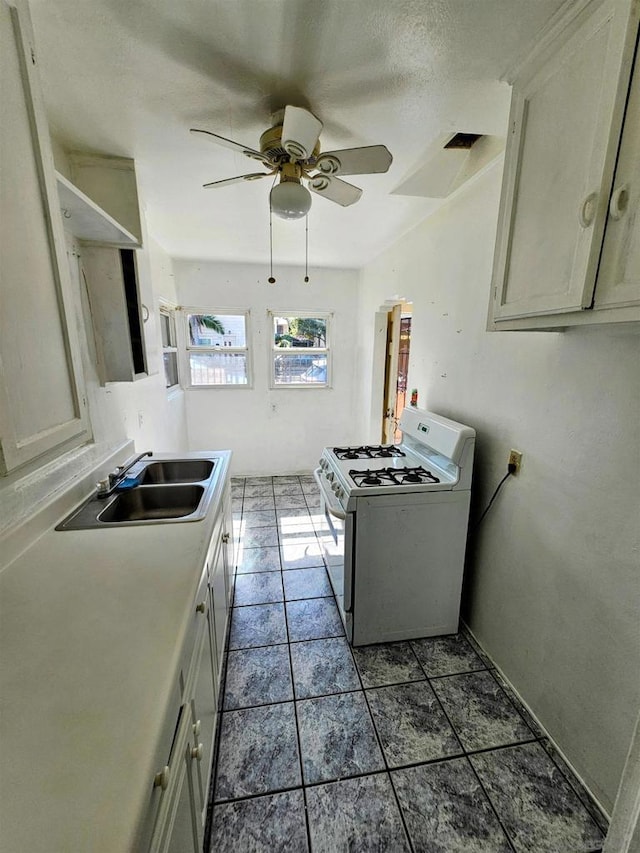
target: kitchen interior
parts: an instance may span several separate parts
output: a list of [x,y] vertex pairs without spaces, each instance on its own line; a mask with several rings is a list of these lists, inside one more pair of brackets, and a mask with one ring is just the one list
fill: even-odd
[[[483,4],[291,0],[224,2],[2,0],[2,121],[0,377],[0,851],[303,850],[638,851],[640,773],[640,537],[638,483],[640,468],[640,64],[637,60],[640,9],[636,0],[488,0]],[[324,336],[305,352],[277,346],[286,320],[321,319]],[[311,210],[284,219],[270,193],[289,184],[303,189]],[[404,411],[394,408],[402,318],[411,317]],[[219,380],[217,342],[243,364],[240,383]],[[410,756],[394,742],[394,727],[430,750]],[[484,703],[495,709],[486,733],[468,735]],[[278,366],[303,352],[303,370],[284,382]],[[211,317],[241,323],[242,334],[211,330]],[[368,167],[344,167],[359,149]],[[356,743],[348,759],[338,760],[346,737]],[[491,741],[498,722],[511,736]],[[215,365],[198,380],[197,363]],[[203,188],[248,173],[249,179]]]

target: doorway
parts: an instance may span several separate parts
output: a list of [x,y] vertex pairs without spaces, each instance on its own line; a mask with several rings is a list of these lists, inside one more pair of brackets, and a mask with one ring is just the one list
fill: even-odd
[[411,329],[411,323],[412,319],[411,314],[402,313],[400,323],[400,335],[397,370],[396,385],[396,393],[394,417],[396,428],[394,434],[394,443],[400,443],[402,434],[398,427],[399,421],[403,410],[407,403],[407,387]]
[[398,443],[402,437],[398,427],[399,419],[407,402],[407,391],[412,312],[412,304],[402,301],[390,302],[382,306],[376,317],[376,326],[379,332],[379,340],[384,341],[384,346],[374,346],[374,390],[376,386],[375,378],[376,372],[380,377],[379,392],[374,394],[382,403],[378,422],[381,426],[381,441],[385,444]]

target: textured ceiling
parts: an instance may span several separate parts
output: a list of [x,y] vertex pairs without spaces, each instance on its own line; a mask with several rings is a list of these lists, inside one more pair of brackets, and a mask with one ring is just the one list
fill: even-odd
[[[202,183],[255,171],[254,161],[189,134],[189,127],[202,127],[255,148],[272,112],[288,103],[309,107],[324,123],[321,141],[323,150],[385,143],[395,158],[388,174],[350,178],[365,192],[358,204],[345,209],[315,195],[309,219],[310,262],[315,266],[361,267],[442,202],[392,193],[422,165],[436,138],[456,131],[503,135],[508,118],[509,88],[498,79],[529,46],[563,0],[263,0],[30,0],[45,101],[53,133],[68,147],[134,158],[150,231],[173,257],[265,262],[269,253],[268,180],[204,191]],[[304,222],[274,221],[274,258],[279,264],[304,262]]]

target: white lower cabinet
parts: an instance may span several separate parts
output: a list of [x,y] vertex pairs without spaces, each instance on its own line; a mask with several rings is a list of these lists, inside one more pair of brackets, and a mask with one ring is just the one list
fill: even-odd
[[229,609],[227,553],[231,520],[229,488],[227,484],[214,526],[209,552],[193,606],[193,617],[182,654],[174,707],[173,741],[163,754],[169,756],[167,765],[156,768],[150,810],[145,823],[153,827],[150,844],[143,843],[141,849],[153,853],[189,853],[203,850],[209,790],[212,774],[220,680]]
[[188,703],[181,706],[169,764],[157,774],[155,785],[161,786],[166,783],[166,789],[163,793],[155,829],[150,849],[159,853],[202,853],[202,834],[199,830],[199,817],[197,813],[197,780],[196,759],[193,746],[193,723]]

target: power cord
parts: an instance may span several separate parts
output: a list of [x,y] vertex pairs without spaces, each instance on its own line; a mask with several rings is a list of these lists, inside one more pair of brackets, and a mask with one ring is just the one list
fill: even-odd
[[491,507],[502,486],[508,478],[510,476],[515,474],[517,469],[515,464],[509,463],[507,467],[507,472],[501,480],[495,490],[487,506],[476,523],[475,527],[477,528],[483,520]]

